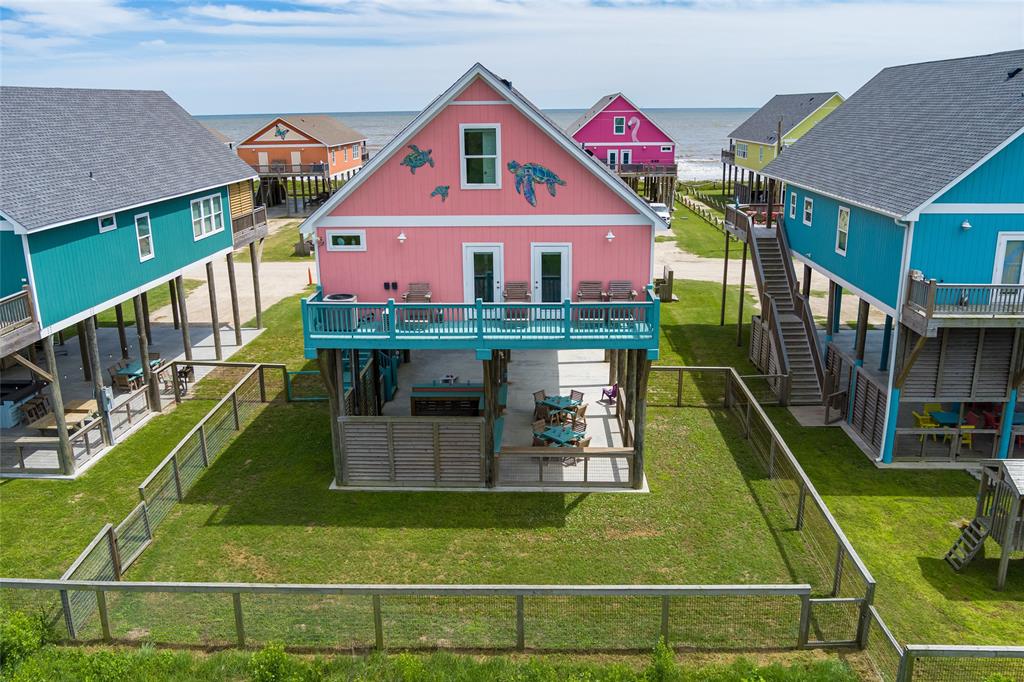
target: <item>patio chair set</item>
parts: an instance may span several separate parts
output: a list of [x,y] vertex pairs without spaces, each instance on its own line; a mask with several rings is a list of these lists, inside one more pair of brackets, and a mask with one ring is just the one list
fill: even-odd
[[[577,390],[572,390],[568,396],[554,395],[550,396],[541,390],[534,393],[535,406],[533,416],[533,447],[589,447],[592,438],[586,435],[588,403],[583,402],[584,394]],[[575,465],[575,458],[568,457],[562,460],[564,465]]]
[[634,301],[637,297],[637,292],[629,280],[613,280],[609,281],[607,289],[603,288],[601,281],[589,280],[584,280],[579,283],[579,287],[576,295],[578,302],[599,302],[612,301],[625,302]]
[[[954,403],[948,411],[940,403],[926,403],[923,407],[923,414],[916,411],[911,411],[918,429],[941,429],[960,428],[960,446],[973,450],[973,429],[999,430],[1001,426],[1001,419],[994,410],[974,405],[965,411],[963,419],[960,418],[961,406]],[[926,437],[930,437],[934,443],[939,435],[943,435],[943,442],[948,442],[954,435],[947,431],[941,434],[920,434],[919,441],[923,443]],[[1015,414],[1013,424],[1024,423],[1024,415]],[[1024,440],[1023,436],[1016,436],[1018,446]]]
[[[107,368],[112,384],[123,391],[133,391],[141,387],[144,380],[144,373],[140,362],[122,359]],[[154,369],[160,368],[161,360],[159,352],[150,352],[149,357],[150,366]]]

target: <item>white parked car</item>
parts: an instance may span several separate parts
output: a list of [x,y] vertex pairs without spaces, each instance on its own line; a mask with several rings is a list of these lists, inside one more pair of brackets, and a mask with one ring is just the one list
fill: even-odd
[[649,203],[649,205],[657,214],[660,217],[664,220],[666,224],[669,224],[671,217],[669,209],[664,203]]

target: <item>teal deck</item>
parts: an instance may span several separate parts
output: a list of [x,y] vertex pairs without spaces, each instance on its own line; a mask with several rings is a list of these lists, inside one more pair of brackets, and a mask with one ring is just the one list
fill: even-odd
[[385,303],[344,303],[323,301],[321,291],[302,301],[305,352],[307,357],[315,357],[317,348],[356,349],[595,349],[646,349],[651,359],[657,359],[660,305],[648,286],[641,301],[621,302],[575,303],[567,300],[561,303],[484,303],[479,299],[474,303],[400,304],[390,300]]

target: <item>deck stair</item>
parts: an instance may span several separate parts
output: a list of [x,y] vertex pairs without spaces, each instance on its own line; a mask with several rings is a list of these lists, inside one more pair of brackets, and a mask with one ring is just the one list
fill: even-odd
[[823,396],[823,374],[817,340],[807,302],[796,292],[796,278],[781,229],[755,229],[751,230],[750,235],[757,284],[762,297],[769,296],[774,303],[782,348],[777,351],[785,355],[789,373],[789,403],[799,405],[821,404]]
[[981,549],[990,534],[990,527],[980,519],[976,518],[964,528],[961,534],[949,551],[945,555],[945,560],[954,570],[959,571],[972,561]]

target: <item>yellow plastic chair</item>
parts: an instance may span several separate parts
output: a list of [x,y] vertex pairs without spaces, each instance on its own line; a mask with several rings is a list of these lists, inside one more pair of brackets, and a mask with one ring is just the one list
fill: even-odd
[[[922,414],[912,411],[914,417],[918,428],[921,429],[934,429],[938,427],[938,424],[927,414]],[[925,434],[921,434],[919,438],[919,442],[924,442]],[[931,437],[934,442],[936,440],[936,436],[932,435]]]
[[926,403],[923,407],[924,413],[930,416],[931,413],[935,412],[939,412],[943,411],[943,406],[939,403]]
[[972,430],[976,427],[973,425],[965,424],[961,425],[960,442],[960,447],[962,450],[965,446],[968,449],[973,449]]

